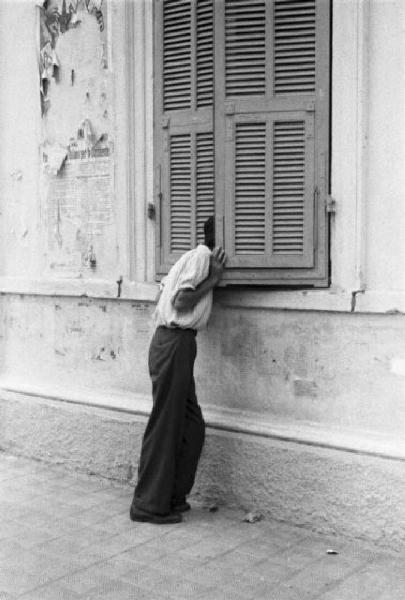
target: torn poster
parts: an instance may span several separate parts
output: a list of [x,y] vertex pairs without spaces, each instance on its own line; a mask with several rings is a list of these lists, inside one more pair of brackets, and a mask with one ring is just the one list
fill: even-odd
[[67,8],[66,0],[45,0],[39,5],[40,17],[39,56],[40,88],[42,115],[46,114],[50,107],[49,89],[53,80],[57,81],[59,72],[60,64],[57,47],[60,39],[68,32],[80,26],[85,17],[89,15],[95,20],[99,29],[102,49],[101,63],[104,69],[108,67],[107,52],[106,21],[107,21],[106,0],[70,0]]
[[62,167],[67,156],[67,148],[56,143],[54,144],[44,144],[42,148],[42,161],[43,165],[44,173],[54,176],[58,174]]
[[48,247],[53,272],[76,277],[85,271],[94,270],[96,263],[96,255],[102,259],[97,264],[105,264],[104,258],[106,254],[114,255],[114,246],[115,242],[114,231],[109,228],[115,221],[113,197],[113,165],[111,155],[112,148],[107,139],[104,144],[88,147],[73,143],[69,146],[63,168],[57,176],[48,179],[47,209]]

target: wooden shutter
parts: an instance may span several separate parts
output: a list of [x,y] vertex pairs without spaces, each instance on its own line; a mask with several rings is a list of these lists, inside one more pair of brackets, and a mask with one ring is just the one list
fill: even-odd
[[230,282],[249,282],[272,284],[298,284],[327,285],[327,224],[325,206],[328,181],[329,39],[329,0],[216,0],[215,5],[215,46],[216,50],[215,73],[216,88],[215,101],[217,239],[223,243],[229,256],[225,278]]
[[157,170],[157,185],[160,198],[158,219],[160,227],[158,254],[158,274],[164,274],[180,255],[204,240],[203,229],[204,221],[215,212],[214,199],[214,181],[213,86],[214,51],[213,38],[214,33],[213,18],[214,5],[213,0],[157,0],[156,5],[155,63],[155,143]]
[[165,273],[181,254],[203,240],[202,226],[207,216],[216,213],[216,242],[223,245],[229,257],[224,281],[228,283],[248,283],[284,285],[327,285],[327,217],[325,208],[328,189],[329,42],[329,0],[156,0],[155,53],[155,132],[156,184],[159,197],[158,275]]

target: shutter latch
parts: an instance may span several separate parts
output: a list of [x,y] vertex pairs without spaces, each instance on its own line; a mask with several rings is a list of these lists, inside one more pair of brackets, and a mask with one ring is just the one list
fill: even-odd
[[326,211],[329,213],[335,213],[336,211],[336,202],[334,198],[331,195],[327,194],[326,197]]

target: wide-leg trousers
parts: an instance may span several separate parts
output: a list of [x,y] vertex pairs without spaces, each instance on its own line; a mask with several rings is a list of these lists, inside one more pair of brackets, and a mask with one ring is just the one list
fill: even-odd
[[171,503],[183,500],[190,492],[194,483],[197,467],[205,437],[205,424],[196,397],[193,371],[196,354],[196,331],[189,329],[158,327],[152,339],[149,351],[149,371],[152,382],[153,407],[144,433],[138,471],[138,479],[132,503],[134,507],[158,514],[165,514],[170,512]]

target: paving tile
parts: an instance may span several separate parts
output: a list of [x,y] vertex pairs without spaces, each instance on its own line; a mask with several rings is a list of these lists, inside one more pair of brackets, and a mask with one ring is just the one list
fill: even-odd
[[15,600],[16,597],[15,596],[10,594],[6,592],[2,592],[0,589],[0,600]]
[[191,568],[183,569],[183,573],[186,579],[197,583],[206,584],[208,581],[211,586],[224,586],[234,581],[237,571],[231,567],[224,567],[219,560],[218,564],[208,563]]
[[102,584],[87,592],[80,597],[84,600],[96,600],[100,599],[107,600],[142,600],[147,597],[147,591],[134,585],[118,580],[113,580],[107,584]]
[[364,561],[356,561],[352,559],[347,559],[339,555],[331,555],[319,559],[312,562],[295,575],[288,579],[288,583],[300,590],[305,590],[312,593],[315,596],[324,593],[341,581],[358,571],[365,565]]
[[200,543],[191,545],[177,551],[180,556],[190,557],[199,560],[208,560],[219,556],[230,550],[234,549],[240,545],[240,541],[228,540],[226,536],[208,536],[201,539]]
[[[268,589],[261,593],[259,591],[252,600],[311,600],[316,600],[317,597],[311,592],[304,590],[297,589],[287,584],[282,584],[282,583],[274,586],[270,594]],[[357,600],[354,596],[351,600]]]
[[0,589],[3,593],[7,593],[10,595],[18,596],[26,592],[34,590],[48,581],[49,579],[45,574],[39,573],[34,574],[27,572],[23,572],[21,567],[19,571],[9,570],[3,571],[2,569],[0,584]]
[[283,545],[278,543],[277,539],[273,537],[268,539],[262,537],[257,539],[249,541],[245,543],[240,545],[240,552],[264,559],[272,556],[276,556],[281,554],[284,550]]
[[398,587],[394,586],[388,586],[386,590],[375,599],[378,600],[404,600],[405,596],[405,590],[402,586]]
[[[128,574],[134,574],[145,568],[145,565],[130,559],[122,553],[120,553],[96,564],[91,567],[92,572],[96,574],[99,573],[111,579],[119,579]],[[131,575],[128,575],[127,579],[131,579]],[[122,579],[125,580],[125,577]]]
[[[159,586],[163,581],[167,579],[167,576],[174,576],[170,573],[165,573],[146,564],[138,563],[133,562],[129,570],[127,572],[119,574],[119,579],[146,591],[152,589],[153,586],[156,594],[159,590]],[[158,589],[156,590],[156,585]]]
[[150,565],[154,570],[161,572],[183,577],[192,570],[202,566],[200,561],[189,558],[180,557],[174,552],[160,557],[159,559],[151,562]]
[[151,591],[152,598],[163,590],[166,594],[178,600],[187,600],[196,598],[203,597],[210,593],[214,586],[205,583],[201,583],[188,580],[178,575],[156,571],[152,575],[149,569],[146,576],[140,573],[138,577],[138,585],[147,591]]
[[392,564],[385,559],[380,564],[378,561],[369,563],[366,567],[348,578],[321,596],[322,600],[345,600],[351,598],[356,598],[356,600],[381,600],[381,598],[389,600],[396,598],[399,594],[402,600],[405,598],[405,572],[403,564],[396,564],[395,557]]
[[84,569],[71,573],[64,577],[58,580],[58,584],[65,589],[76,593],[82,595],[87,592],[88,592],[96,587],[106,586],[114,581],[116,577],[110,577],[101,572],[100,568],[91,568],[87,569]]
[[65,589],[57,583],[53,582],[48,584],[29,592],[22,595],[18,597],[18,600],[84,600],[81,596],[72,590]]
[[207,539],[204,535],[199,532],[195,533],[192,531],[178,530],[172,529],[165,535],[153,538],[144,544],[143,548],[155,547],[162,551],[172,554],[172,553],[183,549],[188,554],[187,549],[190,547],[200,547],[203,541]]
[[[243,590],[239,590],[231,585],[226,587],[218,587],[209,591],[205,598],[202,594],[201,598],[204,598],[204,600],[250,600],[253,596],[248,596]],[[267,600],[270,598],[267,595]]]
[[0,538],[0,564],[4,565],[3,559],[21,552],[24,550],[23,546],[15,539],[8,537],[6,538]]
[[243,547],[239,547],[223,554],[221,556],[207,562],[206,565],[218,564],[225,568],[231,568],[237,572],[242,572],[265,560],[262,556],[243,552]]
[[156,560],[160,560],[162,558],[167,554],[166,550],[159,548],[159,546],[154,545],[150,546],[147,542],[142,544],[137,545],[129,549],[122,553],[122,554],[126,559],[143,564],[148,564]]
[[[195,504],[182,523],[168,527],[130,522],[128,511],[133,491],[128,487],[111,486],[108,482],[23,459],[7,458],[0,453],[0,511],[3,516],[0,526],[0,600],[51,600],[93,600],[97,598],[120,600],[253,600],[381,600],[405,600],[404,552],[394,555],[362,542],[349,542],[333,536],[322,536],[304,529],[268,519],[252,524],[243,523],[243,512],[221,507],[214,514]],[[339,555],[327,555],[327,548],[338,549]]]
[[226,595],[226,597],[232,597],[232,594],[236,595],[237,594],[241,595],[247,600],[255,599],[262,595],[266,595],[269,599],[274,597],[272,594],[276,585],[270,582],[262,576],[246,571],[236,576],[232,582],[220,588]]
[[64,575],[71,571],[81,568],[81,561],[74,555],[70,557],[67,553],[61,561],[61,558],[51,554],[47,554],[35,553],[31,551],[26,551],[18,553],[16,552],[7,557],[3,557],[1,563],[2,568],[0,582],[4,574],[10,575],[15,573],[18,577],[19,574],[38,575],[43,575],[46,580],[51,579],[55,579]]
[[265,560],[251,567],[249,570],[250,574],[256,575],[272,583],[281,583],[287,581],[297,574],[297,569],[287,565],[277,564],[272,562],[268,560]]
[[[148,530],[148,524],[136,523],[131,522],[129,516],[129,507],[126,512],[118,514],[112,515],[114,516],[109,515],[99,522],[97,524],[98,527],[108,531],[123,533],[126,532],[136,532],[140,533],[142,529],[142,536],[143,538]],[[151,525],[152,529],[149,531],[154,532],[155,536],[160,534],[156,530],[156,526]]]

